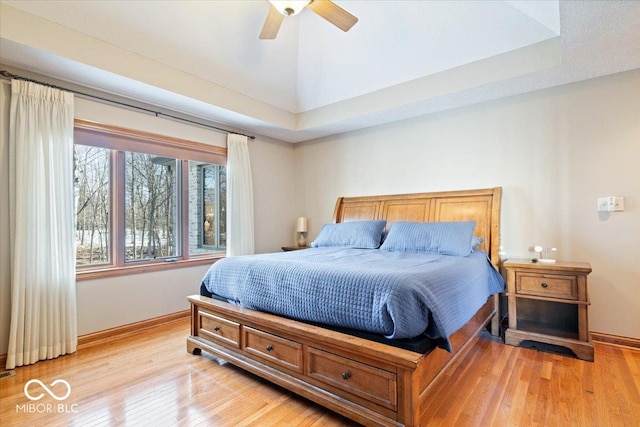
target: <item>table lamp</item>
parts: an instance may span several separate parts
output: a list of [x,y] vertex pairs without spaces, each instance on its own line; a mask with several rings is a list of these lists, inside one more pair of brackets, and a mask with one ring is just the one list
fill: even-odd
[[297,243],[299,247],[304,247],[307,245],[306,234],[308,230],[308,222],[306,217],[298,217],[296,223]]

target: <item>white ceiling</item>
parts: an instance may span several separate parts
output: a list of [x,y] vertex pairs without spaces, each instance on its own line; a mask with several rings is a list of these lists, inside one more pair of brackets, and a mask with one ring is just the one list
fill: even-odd
[[257,39],[269,7],[267,0],[242,1],[0,1],[0,63],[62,79],[286,141],[297,142],[627,70],[640,68],[640,1],[338,1],[334,2],[358,17],[360,21],[346,34],[308,10],[285,20],[276,40]]

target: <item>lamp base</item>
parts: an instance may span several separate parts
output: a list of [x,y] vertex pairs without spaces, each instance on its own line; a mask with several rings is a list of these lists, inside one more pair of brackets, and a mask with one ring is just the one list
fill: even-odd
[[303,234],[305,233],[300,233],[299,232],[297,241],[298,247],[303,247],[307,246],[307,240],[305,235]]

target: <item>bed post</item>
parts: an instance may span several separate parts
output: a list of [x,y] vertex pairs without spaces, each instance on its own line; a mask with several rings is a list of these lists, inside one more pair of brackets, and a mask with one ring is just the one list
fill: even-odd
[[489,255],[492,263],[499,272],[501,262],[500,257],[500,221],[501,203],[502,187],[495,187],[493,190],[491,210],[490,229],[491,236],[490,247],[491,247]]
[[[500,247],[501,243],[500,238],[501,225],[500,221],[501,209],[501,203],[502,187],[495,187],[493,190],[491,214],[491,251],[490,255],[491,261],[495,268],[500,272],[501,270]],[[491,322],[491,334],[494,336],[501,336],[500,319],[501,314],[500,305],[500,294],[495,294],[493,297],[495,313]]]
[[342,218],[338,217],[341,216],[341,212],[342,202],[344,198],[345,197],[339,197],[337,200],[334,210],[333,217],[333,223],[335,223],[342,222]]

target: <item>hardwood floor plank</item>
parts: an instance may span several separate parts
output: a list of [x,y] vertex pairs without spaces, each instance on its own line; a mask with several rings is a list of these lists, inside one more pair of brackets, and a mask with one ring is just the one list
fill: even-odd
[[515,388],[512,399],[513,403],[511,406],[509,414],[506,422],[511,425],[517,425],[522,419],[525,405],[520,405],[521,402],[526,401],[526,397],[531,375],[531,367],[527,358],[521,358],[519,369],[514,374],[515,385]]
[[547,354],[540,352],[539,351],[537,360],[539,364],[540,374],[538,380],[539,382],[537,398],[536,399],[534,415],[533,419],[534,425],[540,426],[544,426],[546,421],[546,416],[549,410],[550,389],[551,369],[552,364]]
[[574,361],[566,357],[560,357],[557,364],[558,368],[562,370],[562,375],[557,375],[560,378],[559,385],[561,391],[559,403],[560,411],[560,425],[566,425],[577,422],[581,425],[580,421],[583,413],[580,408],[582,400],[580,392],[580,387],[574,383],[574,368],[579,367],[580,363],[573,363]]
[[507,377],[507,380],[505,384],[505,392],[503,396],[502,402],[498,412],[498,419],[507,420],[509,416],[512,406],[519,404],[515,400],[519,373],[522,368],[522,358],[516,358],[513,362],[510,369],[504,373]]
[[[624,357],[625,349],[619,346],[615,362],[614,367],[617,372],[617,376],[620,380],[620,386],[616,388],[616,392],[621,410],[621,417],[625,425],[632,425],[634,412],[640,411],[640,393],[633,379],[633,375],[632,370]],[[626,399],[630,399],[630,405],[626,404]]]
[[[221,364],[207,353],[197,356],[186,353],[185,340],[189,330],[189,320],[184,319],[136,333],[131,332],[117,340],[84,347],[74,354],[16,369],[16,376],[0,379],[0,423],[4,426],[96,426],[213,426],[221,427],[254,426],[338,427],[356,425],[353,422],[229,364]],[[595,363],[524,348],[508,346],[485,338],[476,339],[471,347],[431,388],[425,411],[429,416],[423,426],[635,426],[640,425],[640,350],[603,343],[595,343]],[[38,379],[49,386],[55,379],[65,379],[71,385],[71,394],[64,403],[69,410],[52,412],[40,411],[28,412],[25,408],[31,403],[24,394],[25,384],[31,379]],[[48,395],[39,401],[41,405],[60,403]],[[44,391],[36,384],[29,389],[34,394]]]
[[509,346],[499,347],[491,345],[496,349],[501,348],[496,358],[491,358],[495,363],[488,364],[491,368],[488,380],[494,385],[493,392],[488,400],[489,405],[487,410],[479,425],[483,426],[494,425],[503,400],[506,389],[505,387],[508,376],[504,375],[504,372],[512,368],[516,358],[511,356],[519,349]]
[[[459,420],[463,423],[478,426],[490,425],[496,413],[500,407],[500,403],[504,395],[503,391],[500,387],[500,378],[503,377],[507,364],[511,359],[509,355],[511,352],[502,352],[501,346],[495,346],[490,340],[478,340],[478,344],[483,342],[487,351],[486,356],[482,355],[482,361],[486,357],[495,361],[493,364],[483,363],[469,368],[469,370],[477,370],[480,366],[484,366],[479,372],[481,383],[480,387],[471,389],[469,393],[470,399],[469,405],[464,407],[463,411],[467,412],[468,418]],[[478,396],[495,396],[495,399],[479,399]]]
[[566,365],[568,378],[567,384],[568,388],[567,399],[569,406],[569,417],[582,425],[587,425],[586,416],[587,411],[585,407],[586,401],[585,397],[583,397],[583,390],[581,382],[584,366],[592,363],[586,362],[588,363],[569,363]]
[[524,402],[532,402],[523,407],[521,422],[530,425],[535,425],[534,420],[537,398],[539,394],[541,378],[541,373],[542,365],[541,363],[542,357],[541,353],[537,352],[534,353],[526,352],[522,356],[527,356],[530,373],[529,380],[527,386],[526,396],[524,398]]
[[[636,391],[640,390],[640,352],[632,351],[628,349],[623,349],[623,353],[626,365],[627,365],[635,386]],[[640,399],[637,400],[640,401]]]

